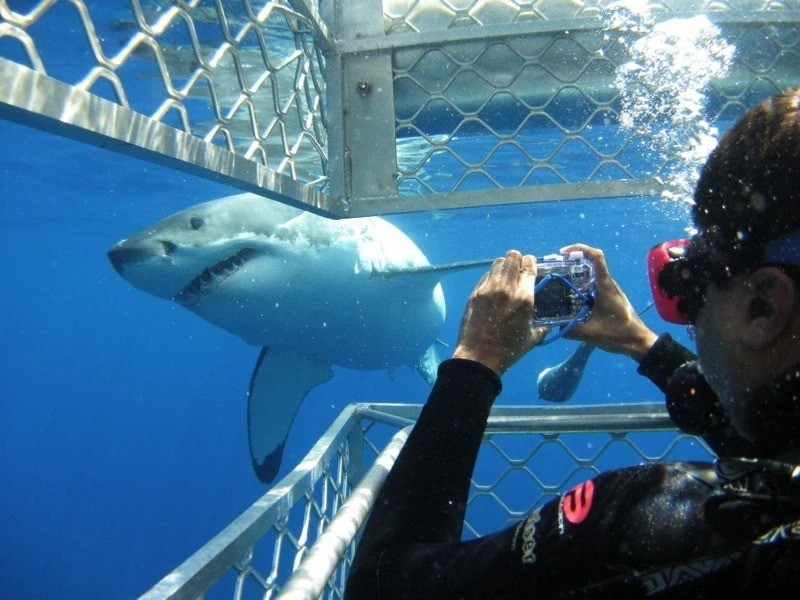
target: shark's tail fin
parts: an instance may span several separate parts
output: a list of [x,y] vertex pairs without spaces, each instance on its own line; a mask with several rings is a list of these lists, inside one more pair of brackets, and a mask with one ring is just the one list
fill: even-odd
[[558,365],[542,370],[537,379],[537,385],[539,397],[550,402],[564,402],[570,399],[575,392],[585,370],[588,359],[596,346],[586,343],[581,343],[575,351],[564,361]]

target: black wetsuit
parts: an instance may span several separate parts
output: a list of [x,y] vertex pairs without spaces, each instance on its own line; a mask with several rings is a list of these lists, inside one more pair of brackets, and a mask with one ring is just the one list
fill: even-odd
[[[542,506],[513,527],[470,541],[460,542],[471,476],[490,409],[501,388],[499,377],[481,364],[453,358],[442,363],[436,384],[406,445],[380,493],[357,550],[345,596],[348,600],[402,598],[624,598],[800,598],[800,478],[792,465],[766,458],[721,460],[716,463],[648,464],[606,472]],[[667,391],[674,371],[694,356],[664,335],[639,369]],[[700,411],[691,425],[695,431],[709,432],[709,443],[718,448],[746,447],[750,443],[733,435],[716,412]],[[693,393],[673,394],[671,412],[681,414],[681,398],[693,397]]]

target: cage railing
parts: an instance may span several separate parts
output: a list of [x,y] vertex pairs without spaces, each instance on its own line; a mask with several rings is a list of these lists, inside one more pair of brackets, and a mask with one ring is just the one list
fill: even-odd
[[[347,406],[298,466],[215,537],[142,596],[147,599],[216,597],[305,599],[342,597],[358,534],[421,409],[420,405],[394,404],[355,404]],[[702,440],[677,432],[662,403],[566,407],[496,406],[492,411],[481,448],[469,499],[465,527],[466,537],[483,535],[518,520],[542,503],[605,469],[610,460],[617,466],[653,461],[710,459],[713,455]],[[508,498],[511,492],[527,496],[524,505]]]

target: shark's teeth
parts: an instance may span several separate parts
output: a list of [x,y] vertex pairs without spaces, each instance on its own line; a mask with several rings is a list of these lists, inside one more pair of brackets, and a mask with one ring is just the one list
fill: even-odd
[[258,251],[250,248],[245,248],[233,255],[205,269],[179,292],[173,299],[177,302],[185,306],[199,305],[204,295],[215,289],[247,263]]

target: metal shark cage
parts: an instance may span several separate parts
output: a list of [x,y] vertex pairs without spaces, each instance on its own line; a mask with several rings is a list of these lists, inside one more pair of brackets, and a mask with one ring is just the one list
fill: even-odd
[[[648,123],[611,133],[608,126],[619,123],[624,99],[618,80],[620,68],[631,60],[631,45],[651,24],[676,16],[706,14],[736,51],[730,69],[707,86],[705,114],[694,116],[713,125],[738,117],[758,100],[798,81],[798,0],[671,0],[637,2],[648,9],[643,17],[612,9],[621,3],[603,0],[353,0],[117,0],[113,2],[78,0],[1,0],[0,5],[0,116],[179,169],[335,218],[486,205],[656,195],[670,188],[670,173],[681,164],[681,143],[659,147]],[[577,174],[567,172],[566,163],[583,165]],[[631,86],[652,87],[652,81],[632,82]],[[477,141],[479,154],[464,152]]]
[[[302,599],[341,598],[360,529],[420,410],[420,405],[396,404],[351,404],[344,410],[295,469],[214,538],[147,592],[142,598],[198,598],[213,592],[213,597]],[[662,403],[554,408],[498,406],[493,409],[478,460],[478,471],[495,473],[490,480],[473,479],[465,526],[466,535],[478,536],[512,524],[549,499],[621,461],[630,464],[659,460],[708,459],[711,453],[701,440],[677,432]],[[522,492],[526,502],[519,506],[512,500]],[[555,469],[560,473],[556,478],[545,475]]]
[[[651,126],[616,127],[623,119],[625,95],[617,77],[632,59],[631,46],[652,25],[677,16],[705,15],[735,49],[728,69],[706,85],[704,112],[692,117],[711,127],[737,118],[760,99],[800,82],[800,0],[669,0],[638,2],[648,13],[629,20],[621,3],[592,0],[139,0],[113,2],[80,0],[0,0],[0,117],[181,170],[334,218],[488,205],[651,196],[672,190],[671,175],[682,166],[681,143],[659,147]],[[418,405],[349,405],[299,466],[234,522],[144,595],[148,598],[204,597],[225,590],[235,597],[340,598],[359,529],[418,412]],[[498,474],[493,481],[473,481],[466,532],[477,536],[522,516],[539,503],[605,468],[620,452],[629,462],[709,456],[703,442],[676,432],[662,406],[644,405],[554,408],[495,407],[479,458]],[[508,501],[511,489],[528,489],[529,504],[518,506]],[[564,476],[550,481],[541,477],[543,463],[559,465]],[[567,163],[583,165],[576,174],[564,168]]]

